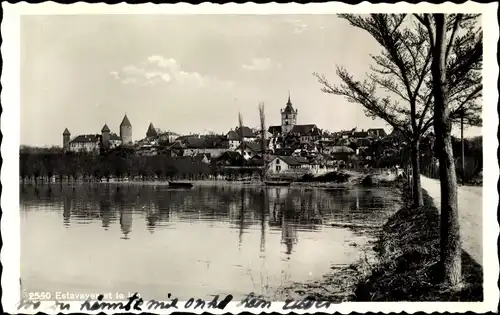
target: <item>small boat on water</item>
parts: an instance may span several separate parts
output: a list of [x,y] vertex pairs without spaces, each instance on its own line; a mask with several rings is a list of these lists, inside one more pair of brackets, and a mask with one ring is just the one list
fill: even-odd
[[265,182],[264,182],[266,186],[290,186],[291,184],[291,182],[281,181],[267,181]]
[[193,186],[193,184],[189,182],[170,182],[169,180],[169,187],[174,188],[192,188]]

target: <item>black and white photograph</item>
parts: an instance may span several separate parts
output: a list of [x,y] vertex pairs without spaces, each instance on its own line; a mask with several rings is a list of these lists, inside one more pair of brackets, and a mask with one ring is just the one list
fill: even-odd
[[[2,21],[2,57],[7,67],[2,76],[2,188],[2,240],[18,234],[2,251],[2,265],[18,270],[2,275],[2,289],[13,291],[1,299],[6,311],[17,313],[56,312],[112,313],[135,312],[303,312],[368,311],[355,302],[377,302],[371,311],[496,311],[498,299],[498,262],[497,251],[498,163],[496,159],[498,116],[496,44],[498,40],[497,4],[467,3],[460,5],[399,6],[392,12],[374,5],[363,11],[357,8],[314,12],[305,5],[258,5],[206,6],[207,12],[193,6],[135,13],[132,5],[84,5],[80,11],[54,3],[45,10],[32,10],[8,20],[17,5],[6,6],[7,20],[18,26],[17,39],[11,42]],[[475,302],[471,303],[394,304],[382,302]],[[11,83],[6,73],[18,71]],[[5,48],[16,46],[9,55]]]

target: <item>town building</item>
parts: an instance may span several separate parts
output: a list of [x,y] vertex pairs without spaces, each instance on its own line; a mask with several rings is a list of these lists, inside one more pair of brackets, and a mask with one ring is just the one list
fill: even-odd
[[290,131],[288,135],[291,136],[295,136],[299,139],[300,143],[307,143],[314,142],[320,140],[322,135],[322,131],[314,124],[308,124],[304,125],[295,125]]
[[229,149],[228,143],[226,141],[225,137],[221,135],[189,135],[187,136],[181,136],[176,139],[169,147],[169,148],[175,155],[180,156],[194,156],[198,154],[206,154],[213,158],[216,158]]
[[101,142],[101,135],[97,134],[86,134],[84,135],[80,135],[76,137],[69,142],[69,146],[67,151],[76,152],[94,153],[98,153],[100,148]]
[[236,149],[240,144],[241,142],[241,138],[242,136],[245,142],[249,142],[256,141],[257,138],[254,132],[248,127],[242,126],[241,129],[241,135],[240,132],[240,127],[236,127],[234,130],[230,130],[227,134],[226,137],[229,149],[232,150]]
[[126,115],[125,115],[120,126],[120,136],[112,132],[106,123],[104,125],[101,130],[101,134],[83,134],[71,139],[71,134],[67,127],[63,132],[63,151],[66,152],[70,151],[73,152],[99,152],[100,149],[113,149],[125,143],[132,144],[132,127]]
[[295,149],[304,147],[304,144],[309,144],[318,143],[318,141],[322,139],[323,133],[315,124],[309,124],[301,125],[297,124],[298,114],[298,110],[294,108],[290,98],[290,93],[285,108],[280,110],[281,118],[281,125],[277,126],[270,126],[267,131],[272,135],[270,143],[270,147],[274,150],[285,148],[291,148]]
[[267,172],[271,174],[278,174],[301,169],[310,169],[311,167],[308,160],[304,157],[290,156],[277,156],[272,160],[271,160],[267,167]]
[[243,157],[246,161],[252,158],[257,155],[262,155],[262,144],[257,142],[245,142],[241,144],[233,151],[239,152],[241,154],[243,151]]
[[106,123],[101,130],[101,148],[106,149],[113,149],[121,145],[122,142],[120,138],[114,132],[113,134],[107,125]]
[[110,144],[110,148],[112,149],[121,146],[122,142],[121,138],[115,133],[111,132],[109,138]]
[[383,128],[370,128],[372,129],[368,129],[367,132],[380,138],[383,138],[387,137],[387,134]]
[[180,134],[170,131],[165,131],[167,132],[163,132],[159,133],[158,137],[160,142],[174,143],[177,138],[180,137]]
[[356,154],[355,150],[349,147],[345,146],[333,146],[328,148],[328,153],[333,161],[349,161],[353,155],[354,156]]

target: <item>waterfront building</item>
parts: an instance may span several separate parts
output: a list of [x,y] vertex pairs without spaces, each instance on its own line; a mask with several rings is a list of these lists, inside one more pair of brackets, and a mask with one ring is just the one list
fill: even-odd
[[101,142],[101,135],[97,134],[86,134],[82,135],[79,135],[69,142],[69,151],[75,152],[98,153],[100,148]]

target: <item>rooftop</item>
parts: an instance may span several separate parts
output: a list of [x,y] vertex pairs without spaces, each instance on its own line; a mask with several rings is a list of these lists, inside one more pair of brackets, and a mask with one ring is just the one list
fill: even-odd
[[279,156],[275,157],[278,158],[283,161],[287,164],[291,166],[298,166],[309,163],[307,159],[303,157],[297,156]]
[[106,125],[108,124],[105,124],[102,129],[101,132],[110,132],[110,130],[108,126]]
[[156,137],[158,134],[152,123],[150,123],[147,131],[146,134],[147,137]]
[[315,124],[308,124],[304,125],[295,125],[290,132],[291,134],[308,135],[319,135],[322,133],[321,132],[317,127]]
[[101,136],[99,135],[93,134],[89,134],[91,135],[79,135],[72,140],[71,143],[91,143],[100,142]]
[[120,125],[120,127],[132,127],[132,126],[126,114],[125,115]]
[[290,97],[290,93],[289,92],[288,100],[286,104],[285,108],[282,112],[282,113],[287,114],[295,114],[296,112],[293,107]]
[[[228,132],[227,136],[228,140],[240,140],[240,136],[239,132],[240,128],[238,127],[234,130],[232,130]],[[248,127],[243,126],[242,129],[243,137],[246,138],[254,138],[255,136],[254,132]]]

